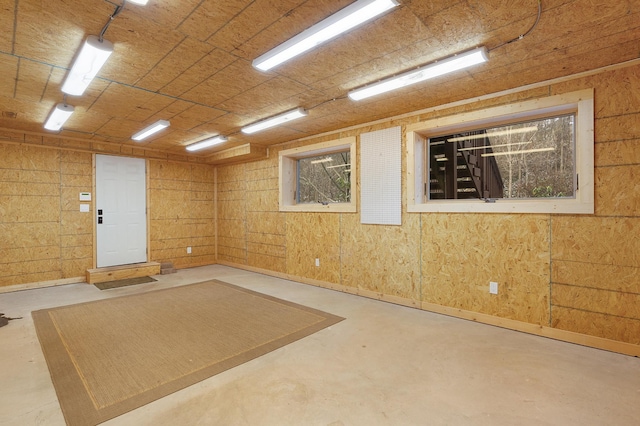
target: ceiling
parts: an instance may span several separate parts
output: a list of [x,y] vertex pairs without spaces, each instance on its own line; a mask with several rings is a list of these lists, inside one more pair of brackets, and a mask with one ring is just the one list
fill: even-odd
[[[188,155],[203,156],[248,143],[267,146],[450,102],[504,90],[634,59],[640,57],[640,2],[636,0],[543,0],[540,20],[530,33],[518,40],[534,26],[538,12],[538,0],[399,0],[400,7],[266,73],[251,67],[252,60],[355,0],[152,0],[144,7],[128,2],[103,35],[115,45],[114,52],[83,96],[66,98],[77,109],[58,136],[146,147],[176,154],[187,154],[183,146],[220,133],[229,137],[227,143]],[[46,133],[42,126],[55,104],[63,101],[60,87],[77,51],[88,34],[98,34],[121,1],[93,0],[0,0],[0,124],[0,128]],[[349,90],[402,71],[479,46],[489,48],[489,63],[356,103],[345,97]],[[308,117],[250,136],[239,132],[240,127],[297,107],[309,109]],[[170,120],[170,128],[141,143],[130,140],[131,135],[159,119]]]

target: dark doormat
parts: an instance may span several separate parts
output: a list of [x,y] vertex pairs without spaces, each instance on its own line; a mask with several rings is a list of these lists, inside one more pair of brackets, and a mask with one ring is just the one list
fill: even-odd
[[100,283],[93,284],[101,290],[105,290],[122,287],[152,282],[157,281],[157,280],[153,278],[148,276],[143,276],[145,277],[140,277],[118,280]]

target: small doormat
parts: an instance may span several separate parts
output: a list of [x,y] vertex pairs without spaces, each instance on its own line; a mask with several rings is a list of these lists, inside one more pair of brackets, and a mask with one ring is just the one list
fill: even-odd
[[122,287],[152,282],[157,281],[157,280],[153,278],[148,276],[143,276],[145,277],[140,277],[118,280],[100,283],[93,284],[101,290],[105,290]]

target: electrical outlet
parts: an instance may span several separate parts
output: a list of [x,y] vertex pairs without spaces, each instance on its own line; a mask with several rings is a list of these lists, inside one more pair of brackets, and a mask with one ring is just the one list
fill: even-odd
[[496,282],[490,282],[489,288],[489,292],[492,294],[498,294],[498,283]]
[[191,254],[192,252],[192,247],[188,246],[190,247],[187,247],[187,254]]
[[321,259],[317,258],[315,260],[315,266],[318,267],[320,266],[320,260]]

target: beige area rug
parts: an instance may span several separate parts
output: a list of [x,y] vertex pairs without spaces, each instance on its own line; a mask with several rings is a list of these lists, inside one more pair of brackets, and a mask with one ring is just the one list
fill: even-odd
[[65,419],[69,425],[94,425],[112,418],[281,347],[343,320],[339,317],[219,281],[212,281],[98,301],[37,311],[32,313],[37,333]]

